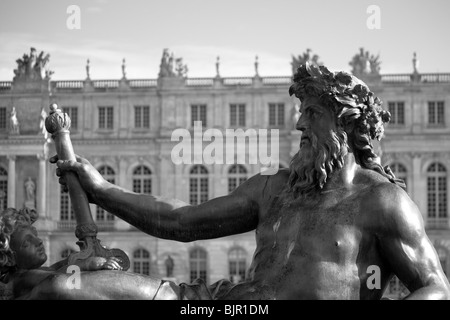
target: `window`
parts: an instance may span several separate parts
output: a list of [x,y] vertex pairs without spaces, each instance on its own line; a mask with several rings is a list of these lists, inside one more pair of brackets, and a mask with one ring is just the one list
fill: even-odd
[[398,125],[404,125],[405,121],[404,116],[404,102],[389,102],[388,104],[388,108],[391,115],[391,119],[389,123],[391,124]]
[[235,248],[230,251],[228,256],[229,264],[229,271],[230,281],[234,283],[238,283],[244,281],[246,276],[246,268],[247,270],[246,261],[246,251],[241,248]]
[[197,121],[201,121],[202,122],[202,126],[205,127],[207,124],[207,118],[206,109],[206,105],[191,105],[191,126],[193,127],[195,123],[193,122]]
[[151,170],[145,166],[141,165],[140,164],[133,172],[133,192],[140,193],[151,194],[152,190]]
[[195,205],[202,203],[208,200],[209,187],[208,184],[208,172],[205,167],[200,165],[196,165],[191,169],[190,174],[190,204]]
[[396,178],[401,179],[403,180],[406,185],[407,183],[407,171],[405,167],[402,164],[398,163],[393,163],[390,167]]
[[269,126],[284,126],[285,108],[283,103],[277,103],[279,104],[272,103],[270,104],[269,105]]
[[75,221],[74,211],[72,206],[70,197],[68,192],[64,192],[62,187],[61,185],[60,200],[60,220],[63,221]]
[[438,163],[434,163],[429,166],[427,172],[427,200],[428,217],[427,222],[431,227],[440,228],[447,228],[447,175],[446,168],[442,164]]
[[7,128],[7,112],[6,107],[0,107],[0,130],[6,130]]
[[[98,169],[98,170],[101,175],[109,182],[114,184],[115,182],[115,173],[113,169],[111,167],[107,166],[103,166]],[[96,209],[96,221],[114,221],[114,216],[113,214],[109,213],[99,206],[97,206]]]
[[240,126],[244,127],[245,125],[245,104],[231,104],[230,107],[230,126]]
[[228,190],[229,194],[231,192],[238,186],[246,180],[247,180],[247,171],[244,166],[240,165],[234,165],[229,169],[228,174]]
[[135,115],[135,128],[149,128],[150,126],[150,107],[148,106],[136,106],[134,107]]
[[68,248],[64,249],[61,253],[61,258],[64,259],[68,258],[71,254],[76,252],[76,251],[70,248]]
[[78,108],[76,107],[63,107],[62,110],[65,113],[67,113],[71,120],[71,124],[70,129],[73,130],[77,130],[78,128]]
[[6,170],[4,168],[0,167],[0,212],[4,210],[8,207],[7,199],[8,197],[8,174]]
[[138,249],[134,251],[133,256],[133,272],[138,273],[145,275],[150,275],[150,254],[147,250],[143,249]]
[[192,250],[191,250],[189,255],[190,267],[190,281],[191,283],[195,280],[200,278],[206,282],[207,280],[207,254],[205,250],[201,248],[196,248]]
[[431,125],[437,125],[439,126],[444,125],[444,102],[442,101],[431,101],[429,102],[428,103],[428,123]]
[[113,129],[113,107],[109,106],[111,107],[99,107],[99,129]]

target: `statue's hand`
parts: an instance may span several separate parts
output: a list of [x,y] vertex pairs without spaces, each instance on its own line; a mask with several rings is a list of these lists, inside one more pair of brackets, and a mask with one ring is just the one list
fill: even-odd
[[104,188],[108,183],[102,176],[92,165],[89,161],[81,157],[76,156],[77,161],[65,160],[59,160],[58,156],[56,155],[49,159],[50,163],[57,165],[56,174],[59,178],[59,182],[63,187],[63,189],[66,193],[68,190],[67,183],[63,173],[70,172],[74,172],[78,177],[80,182],[83,189],[86,193],[88,197],[89,202],[96,203],[94,196]]
[[121,260],[115,257],[106,258],[100,257],[91,257],[86,260],[86,267],[87,271],[108,270],[122,270],[122,268],[119,263],[121,262]]
[[113,270],[122,270],[122,268],[119,264],[123,261],[122,260],[116,257],[109,257],[106,262],[103,264],[102,269]]

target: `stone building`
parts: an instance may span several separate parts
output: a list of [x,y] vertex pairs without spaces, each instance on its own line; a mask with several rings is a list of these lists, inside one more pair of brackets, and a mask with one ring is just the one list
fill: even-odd
[[[48,57],[33,51],[19,60],[13,81],[0,81],[0,208],[29,206],[36,208],[40,216],[37,226],[52,263],[77,250],[74,232],[76,224],[68,194],[62,192],[55,174],[55,166],[48,163],[48,157],[55,154],[54,146],[42,125],[52,101],[71,117],[71,137],[76,153],[85,157],[109,180],[132,191],[172,197],[194,204],[226,194],[247,178],[266,169],[260,158],[255,162],[250,161],[251,148],[245,139],[237,139],[234,161],[222,164],[188,163],[174,164],[171,152],[180,141],[171,137],[176,129],[186,129],[192,138],[196,135],[196,121],[201,121],[202,131],[212,129],[224,135],[227,129],[255,130],[261,140],[261,129],[278,130],[280,167],[288,167],[291,156],[298,151],[300,133],[294,130],[299,102],[288,94],[291,76],[260,77],[256,60],[254,77],[220,77],[218,63],[216,78],[190,78],[185,75],[183,66],[175,66],[165,50],[160,66],[161,70],[158,79],[127,79],[124,64],[122,78],[114,80],[95,80],[90,78],[88,63],[85,80],[53,81],[47,67]],[[406,180],[408,192],[422,213],[428,234],[436,248],[445,272],[450,275],[449,189],[450,150],[450,74],[420,74],[414,63],[411,74],[379,74],[378,59],[362,53],[352,59],[353,72],[367,82],[372,91],[383,100],[385,107],[392,113],[392,122],[387,126],[385,137],[378,146],[384,164],[389,164],[397,176]],[[131,270],[158,277],[169,277],[178,282],[189,282],[200,276],[210,283],[226,277],[236,281],[245,278],[255,247],[253,232],[219,239],[181,243],[151,237],[92,204],[91,213],[99,229],[98,237],[105,246],[123,249],[131,259]],[[192,147],[192,160],[201,155],[210,142],[204,137],[202,147]],[[166,261],[169,256],[173,259],[173,270],[166,270]],[[245,161],[236,164],[236,158],[246,153]],[[259,149],[270,153],[268,143]],[[230,154],[230,149],[223,149],[224,153]]]

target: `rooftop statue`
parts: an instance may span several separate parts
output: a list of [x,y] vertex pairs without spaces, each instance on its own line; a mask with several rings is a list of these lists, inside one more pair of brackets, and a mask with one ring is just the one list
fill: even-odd
[[319,60],[319,56],[316,54],[312,55],[312,50],[308,48],[305,53],[296,57],[292,55],[292,60],[291,64],[292,68],[292,74],[294,75],[296,72],[299,66],[304,65],[308,62],[308,63],[317,65],[321,65],[322,64]]
[[357,76],[366,75],[368,74],[373,75],[380,75],[380,69],[381,61],[379,61],[379,55],[375,56],[370,54],[368,51],[364,51],[364,48],[360,48],[360,52],[353,57],[349,64],[352,68],[352,73]]
[[184,242],[217,238],[256,230],[256,247],[248,278],[236,285],[225,279],[212,284],[199,280],[189,284],[176,284],[172,282],[115,270],[109,271],[82,272],[84,284],[79,290],[69,290],[60,284],[67,280],[68,275],[60,274],[46,278],[25,297],[31,299],[128,298],[161,299],[380,299],[391,278],[395,275],[406,285],[410,292],[406,299],[450,299],[450,285],[443,271],[437,254],[425,231],[421,213],[405,191],[403,182],[395,177],[389,167],[383,167],[373,149],[371,140],[383,138],[383,125],[390,120],[390,113],[383,109],[381,101],[360,79],[346,72],[330,72],[327,67],[305,64],[298,68],[288,93],[301,100],[300,113],[296,128],[302,132],[299,150],[292,158],[289,169],[282,169],[273,175],[254,175],[228,195],[210,200],[198,205],[191,205],[175,199],[135,193],[106,181],[85,158],[67,159],[60,152],[49,160],[57,165],[56,173],[64,188],[70,187],[74,174],[89,202],[100,206],[151,236]]
[[35,48],[30,48],[30,55],[24,54],[21,59],[16,60],[17,67],[14,71],[15,76],[13,80],[22,80],[26,79],[35,80],[41,80],[45,78],[49,78],[53,72],[47,69],[47,65],[50,58],[49,54],[44,55],[42,50],[38,56]]
[[170,55],[167,48],[163,50],[163,55],[161,59],[159,76],[160,78],[167,77],[187,77],[188,69],[187,65],[183,63],[183,58],[175,58],[173,53]]

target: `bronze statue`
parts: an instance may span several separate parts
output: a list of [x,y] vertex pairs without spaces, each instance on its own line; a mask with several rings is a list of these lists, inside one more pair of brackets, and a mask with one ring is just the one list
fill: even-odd
[[[381,102],[361,80],[345,72],[330,72],[327,67],[306,64],[298,68],[289,92],[301,100],[301,115],[295,128],[302,132],[299,152],[293,158],[288,169],[283,169],[273,176],[256,175],[247,180],[227,196],[219,197],[198,205],[193,205],[152,195],[137,194],[110,183],[85,159],[59,160],[56,155],[49,162],[58,164],[56,172],[63,186],[67,185],[66,174],[76,174],[90,202],[98,205],[150,235],[161,238],[185,242],[222,237],[256,230],[257,245],[248,278],[238,285],[225,280],[208,285],[202,281],[180,285],[149,278],[140,285],[147,289],[146,299],[154,292],[153,299],[380,299],[392,276],[396,275],[411,292],[407,299],[450,299],[450,285],[442,269],[437,254],[424,229],[421,213],[403,188],[404,184],[393,176],[392,171],[381,165],[379,157],[374,153],[371,140],[383,137],[383,124],[389,121],[390,114],[381,108]],[[59,288],[56,293],[49,290],[53,281],[59,281],[60,277],[46,279],[46,284],[35,289],[31,298],[45,297],[70,299],[85,296],[105,295],[111,297],[139,296],[141,287],[131,288],[126,284],[131,273],[115,271],[97,271],[84,288],[75,292]],[[116,275],[116,286],[92,286],[103,277],[112,277],[110,273]]]

